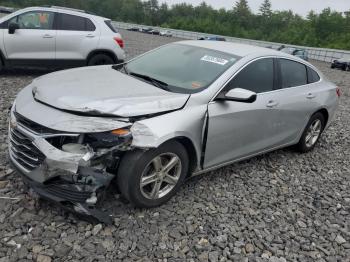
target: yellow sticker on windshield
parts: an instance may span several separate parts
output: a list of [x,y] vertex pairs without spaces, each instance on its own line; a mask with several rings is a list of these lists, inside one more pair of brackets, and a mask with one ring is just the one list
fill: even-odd
[[218,64],[223,66],[227,64],[230,61],[220,58],[207,55],[206,55],[200,59],[202,60],[200,61],[204,61],[213,63]]
[[192,87],[194,88],[198,88],[202,87],[201,83],[197,82],[192,82]]

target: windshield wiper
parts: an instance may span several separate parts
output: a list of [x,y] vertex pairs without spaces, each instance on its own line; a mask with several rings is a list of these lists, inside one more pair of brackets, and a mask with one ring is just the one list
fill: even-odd
[[135,76],[136,77],[141,78],[151,83],[155,86],[164,90],[169,91],[168,84],[160,80],[150,77],[150,76],[137,73],[133,72],[129,72],[129,75]]
[[127,70],[126,63],[121,63],[123,64],[117,64],[112,66],[112,68],[118,71],[121,71],[119,70],[123,69],[125,73],[129,75],[128,68]]

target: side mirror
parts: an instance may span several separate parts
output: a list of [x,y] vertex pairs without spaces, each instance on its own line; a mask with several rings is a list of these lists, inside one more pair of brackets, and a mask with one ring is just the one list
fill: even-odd
[[255,102],[257,98],[257,94],[256,93],[245,89],[239,88],[235,88],[230,90],[225,94],[219,95],[216,100],[227,101],[234,101],[238,102],[251,103]]
[[14,34],[16,30],[17,30],[21,27],[18,26],[20,25],[16,23],[11,23],[9,24],[8,33],[10,34]]

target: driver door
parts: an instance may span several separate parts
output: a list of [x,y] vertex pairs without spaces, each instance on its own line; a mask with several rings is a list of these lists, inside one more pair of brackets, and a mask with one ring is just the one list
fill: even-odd
[[209,103],[208,108],[208,114],[209,118],[207,140],[204,165],[204,168],[208,168],[259,153],[274,146],[274,138],[279,132],[279,124],[278,113],[274,110],[278,105],[278,101],[275,100],[273,92],[276,81],[274,74],[275,63],[273,58],[264,58],[252,62],[236,75],[226,86],[223,90],[224,94],[231,89],[238,88],[246,89],[257,93],[257,97],[256,101],[252,103],[229,101],[214,101]]
[[4,33],[4,44],[7,57],[12,64],[22,64],[26,65],[35,63],[41,63],[44,61],[49,61],[53,63],[55,59],[55,51],[56,31],[54,28],[55,13],[44,11],[31,11],[19,15],[11,19],[7,24],[16,23],[20,26],[13,34],[9,34],[8,29]]

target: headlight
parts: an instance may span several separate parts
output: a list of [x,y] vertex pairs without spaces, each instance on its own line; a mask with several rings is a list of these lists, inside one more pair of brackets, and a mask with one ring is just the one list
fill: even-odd
[[132,137],[130,130],[126,128],[122,129],[117,129],[110,132],[87,134],[86,134],[83,142],[89,144],[91,147],[95,149],[100,148],[109,148],[131,141]]

